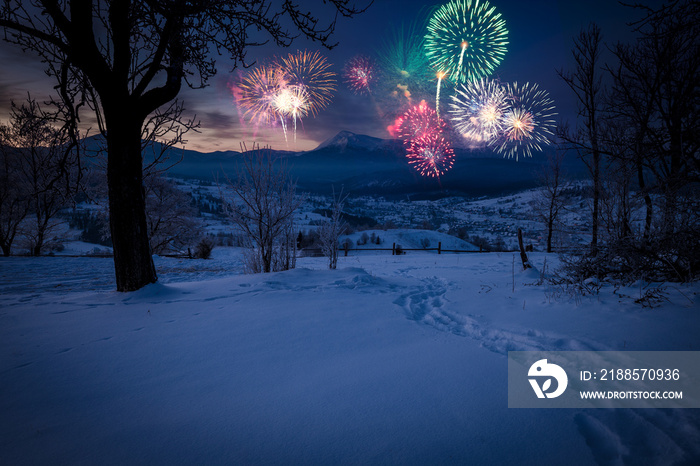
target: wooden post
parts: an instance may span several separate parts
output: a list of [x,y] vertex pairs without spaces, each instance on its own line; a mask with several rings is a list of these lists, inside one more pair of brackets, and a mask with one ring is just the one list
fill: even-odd
[[441,242],[438,242],[438,249],[437,249],[439,256],[441,253]]
[[346,242],[344,244],[344,256],[347,257],[349,248],[349,244],[350,243]]
[[520,252],[521,259],[523,266],[524,269],[528,269],[531,268],[531,265],[528,258],[524,247],[523,242],[522,230],[519,227],[517,233]]
[[396,245],[395,241],[392,245],[392,255],[395,255],[396,253]]

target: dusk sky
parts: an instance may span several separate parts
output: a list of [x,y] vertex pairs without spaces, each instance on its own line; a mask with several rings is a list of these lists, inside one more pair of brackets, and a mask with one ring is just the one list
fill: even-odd
[[[347,60],[358,54],[373,57],[382,42],[387,41],[392,28],[417,24],[429,17],[432,10],[446,2],[414,0],[376,0],[366,12],[352,19],[339,18],[335,36],[338,46],[329,51],[308,40],[299,37],[288,50],[267,46],[248,49],[248,60],[263,63],[273,57],[301,50],[319,50],[327,57],[339,79],[332,103],[317,115],[304,118],[299,127],[296,144],[285,142],[281,128],[256,128],[246,122],[236,105],[229,87],[236,82],[237,74],[247,72],[241,67],[230,74],[231,64],[224,59],[218,60],[218,72],[206,89],[185,91],[180,94],[189,113],[194,113],[201,122],[201,133],[189,133],[187,148],[206,152],[220,150],[238,150],[240,142],[267,144],[277,149],[308,150],[342,130],[384,138],[390,137],[386,128],[392,122],[379,116],[377,108],[382,103],[369,95],[354,95],[342,80],[342,69]],[[505,19],[509,43],[506,55],[492,77],[507,82],[531,82],[548,91],[556,106],[558,120],[572,120],[576,111],[573,95],[555,73],[558,68],[572,69],[571,50],[573,37],[591,22],[595,22],[601,27],[605,42],[611,44],[618,40],[630,40],[628,22],[640,16],[638,12],[609,0],[573,1],[537,0],[533,1],[494,0],[490,2]],[[29,91],[36,99],[45,99],[52,90],[54,82],[45,76],[42,64],[33,56],[3,42],[0,46],[0,57],[5,65],[0,72],[0,119],[7,119],[10,99],[21,102]],[[331,10],[307,0],[299,2],[322,15]]]

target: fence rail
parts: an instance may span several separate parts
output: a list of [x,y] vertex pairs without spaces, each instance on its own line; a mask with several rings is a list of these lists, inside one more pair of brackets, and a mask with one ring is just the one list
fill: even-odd
[[[348,256],[349,252],[382,251],[390,252],[394,255],[402,255],[409,251],[435,251],[439,254],[446,253],[478,253],[483,252],[482,249],[476,250],[444,249],[443,250],[440,241],[437,248],[404,248],[394,242],[391,248],[359,248],[341,247],[339,250],[344,252],[344,256]],[[317,253],[318,255],[322,255],[322,249],[318,248],[306,248],[301,250],[302,254],[310,252]]]

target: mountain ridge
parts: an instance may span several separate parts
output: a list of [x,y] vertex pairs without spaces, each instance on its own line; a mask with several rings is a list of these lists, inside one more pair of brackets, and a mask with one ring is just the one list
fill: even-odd
[[[353,195],[381,196],[388,198],[437,198],[453,196],[479,197],[501,195],[536,187],[538,183],[538,174],[547,164],[546,154],[540,154],[517,161],[503,158],[487,150],[455,148],[455,163],[452,169],[439,178],[422,178],[406,161],[404,144],[399,140],[378,138],[341,130],[334,136],[320,143],[314,150],[301,151],[270,150],[273,155],[286,161],[299,190],[320,194],[328,194],[341,188]],[[237,172],[242,153],[231,150],[206,153],[184,148],[168,148],[166,154],[170,161],[181,160],[166,171],[170,176],[187,179],[198,179],[208,182],[223,178],[223,174],[233,175]],[[576,159],[567,161],[566,171],[574,178],[583,176],[586,168]],[[145,153],[143,163],[150,163],[154,154]]]

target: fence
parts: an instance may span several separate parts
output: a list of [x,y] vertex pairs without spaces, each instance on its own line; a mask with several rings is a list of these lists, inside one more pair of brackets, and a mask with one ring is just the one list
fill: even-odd
[[[350,251],[358,253],[368,251],[391,251],[391,255],[402,255],[409,251],[435,251],[439,254],[446,253],[479,253],[484,251],[480,248],[478,251],[474,250],[446,249],[442,248],[441,242],[438,242],[438,248],[404,248],[394,242],[391,248],[350,248],[348,242],[341,246],[340,250],[344,251],[344,256],[348,256]],[[323,254],[321,248],[306,248],[301,250],[302,255],[310,253],[314,256],[322,256]]]

